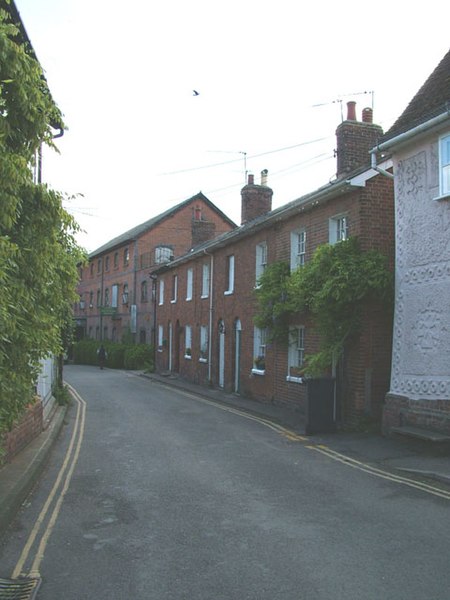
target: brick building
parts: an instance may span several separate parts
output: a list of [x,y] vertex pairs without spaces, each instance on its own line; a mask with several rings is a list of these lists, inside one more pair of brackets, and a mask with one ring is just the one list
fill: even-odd
[[[156,361],[158,370],[178,373],[183,378],[201,384],[217,386],[227,391],[240,393],[261,401],[287,405],[298,411],[305,411],[305,388],[295,371],[306,354],[318,351],[318,337],[312,322],[306,322],[299,316],[291,322],[289,344],[266,344],[266,332],[255,327],[253,321],[256,305],[254,292],[257,280],[267,264],[279,261],[289,262],[292,271],[307,261],[318,246],[325,243],[335,243],[350,236],[358,236],[362,250],[377,248],[390,257],[393,265],[394,245],[393,182],[371,168],[369,151],[382,134],[381,128],[373,123],[371,109],[364,109],[362,121],[356,120],[354,103],[349,103],[347,119],[337,127],[337,178],[331,183],[275,210],[271,210],[272,191],[267,185],[267,171],[262,171],[260,184],[255,184],[252,175],[242,191],[242,226],[157,269],[158,289],[156,300],[157,344]],[[391,318],[372,307],[367,306],[361,333],[347,349],[337,376],[339,408],[344,420],[349,422],[364,415],[379,419],[385,394],[389,385],[391,341]],[[391,163],[384,163],[382,168],[389,169]]]
[[79,301],[74,308],[78,339],[85,337],[101,340],[121,341],[124,336],[131,334],[136,342],[151,343],[153,339],[153,308],[152,297],[153,291],[152,270],[166,262],[171,261],[210,239],[233,229],[237,226],[200,192],[196,195],[113,239],[90,254],[88,265],[80,269],[80,279],[78,287]]

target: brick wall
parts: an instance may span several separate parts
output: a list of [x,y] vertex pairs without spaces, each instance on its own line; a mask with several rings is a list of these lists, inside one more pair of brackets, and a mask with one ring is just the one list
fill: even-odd
[[36,437],[43,431],[43,407],[41,401],[37,400],[33,405],[28,407],[25,414],[17,425],[14,426],[12,430],[4,434],[0,444],[5,452],[4,456],[0,458],[4,463],[9,462]]

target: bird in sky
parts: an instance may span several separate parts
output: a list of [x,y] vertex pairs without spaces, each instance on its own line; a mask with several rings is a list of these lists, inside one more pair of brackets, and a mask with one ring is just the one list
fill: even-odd
[[193,96],[198,96],[199,94],[199,92],[195,90],[193,90]]

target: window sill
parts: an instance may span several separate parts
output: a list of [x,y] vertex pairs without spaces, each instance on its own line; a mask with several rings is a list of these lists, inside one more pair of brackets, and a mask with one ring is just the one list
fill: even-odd
[[448,194],[445,194],[438,196],[432,199],[439,202],[440,201],[450,200],[450,193],[446,193]]
[[252,375],[262,376],[265,375],[265,370],[262,370],[253,368],[251,371]]
[[187,297],[186,300],[186,302],[188,302],[192,301],[192,297]]
[[286,378],[286,381],[300,384],[304,383],[305,379],[302,377],[296,377],[288,375]]
[[172,299],[170,302],[171,304],[175,304],[177,301]]
[[163,348],[162,347],[158,347],[157,352],[162,353],[163,352]]
[[206,299],[210,296],[208,295],[203,295],[202,294],[201,299]]
[[228,290],[224,292],[224,295],[227,296],[234,294],[234,290]]
[[206,363],[209,361],[205,358],[199,358],[199,362],[202,363]]
[[191,360],[192,358],[192,356],[190,355],[184,355],[184,358],[187,360]]

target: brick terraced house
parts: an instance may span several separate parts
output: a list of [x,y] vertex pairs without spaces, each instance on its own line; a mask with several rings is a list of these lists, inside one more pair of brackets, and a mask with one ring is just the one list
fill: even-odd
[[[260,184],[255,184],[252,174],[242,192],[242,225],[155,270],[158,279],[156,301],[157,346],[156,365],[159,372],[170,372],[195,383],[214,386],[265,402],[288,406],[300,412],[305,412],[306,387],[294,369],[302,364],[305,355],[318,350],[318,337],[313,324],[299,316],[291,322],[288,344],[266,344],[266,331],[256,328],[253,321],[256,309],[255,288],[258,279],[268,263],[287,261],[293,270],[308,260],[319,245],[338,242],[350,236],[358,236],[362,250],[378,249],[388,256],[393,268],[394,236],[393,181],[370,166],[370,150],[382,135],[382,128],[372,123],[372,109],[364,109],[361,122],[356,119],[355,103],[348,103],[348,117],[337,127],[337,178],[331,183],[275,210],[271,209],[273,191],[267,186],[267,171],[262,171]],[[367,415],[380,421],[383,401],[389,387],[392,317],[367,305],[360,334],[347,350],[337,375],[338,414],[344,422],[351,423]],[[387,161],[378,167],[385,171],[391,169],[391,162]]]
[[80,269],[80,279],[78,287],[79,301],[74,308],[78,339],[86,337],[98,340],[122,341],[123,336],[131,334],[137,343],[153,343],[153,287],[152,272],[155,268],[180,256],[206,241],[235,228],[235,224],[200,192],[170,209],[116,237],[90,254],[88,265]]

